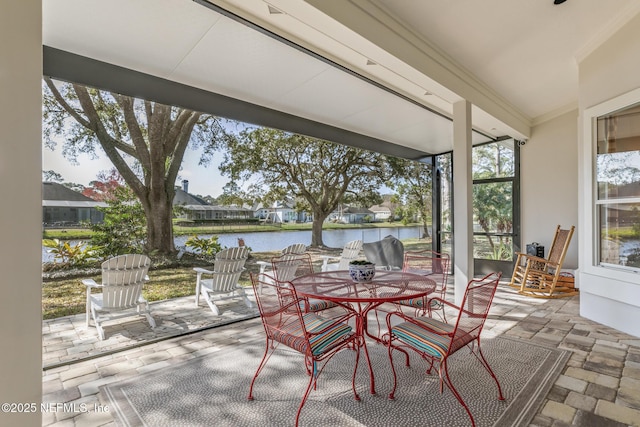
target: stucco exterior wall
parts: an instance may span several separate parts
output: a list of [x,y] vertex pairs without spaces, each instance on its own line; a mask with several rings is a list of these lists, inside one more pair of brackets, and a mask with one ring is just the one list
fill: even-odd
[[[578,153],[577,149],[578,127],[578,111],[574,110],[561,116],[532,128],[531,138],[521,149],[521,177],[522,239],[523,251],[527,243],[537,242],[545,247],[545,256],[547,255],[553,239],[556,226],[560,224],[564,230],[578,225]],[[578,237],[576,232],[571,241],[564,265],[565,268],[578,269]]]
[[604,114],[600,109],[618,103],[621,98],[629,98],[630,93],[637,95],[637,99],[624,99],[624,102],[640,102],[640,20],[640,16],[636,16],[604,43],[581,61],[579,65],[580,113],[580,132],[578,148],[580,157],[578,194],[581,219],[579,233],[581,239],[580,256],[580,311],[583,316],[636,336],[640,337],[640,274],[598,266],[596,260],[597,235],[594,230],[592,173],[593,144],[588,134],[590,127],[590,117],[594,114]]

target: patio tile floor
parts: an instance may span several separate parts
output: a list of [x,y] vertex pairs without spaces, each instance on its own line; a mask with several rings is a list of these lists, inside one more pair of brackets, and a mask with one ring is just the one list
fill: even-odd
[[216,316],[202,300],[199,307],[195,306],[193,295],[154,303],[151,304],[152,313],[157,325],[153,330],[143,317],[134,316],[118,320],[104,322],[105,330],[105,340],[99,341],[93,322],[87,329],[85,315],[68,316],[43,322],[43,364],[44,368],[66,363],[73,363],[78,360],[110,352],[118,351],[193,331],[225,324],[256,316],[259,314],[256,308],[249,308],[244,304],[230,299],[219,304],[222,312],[220,316]]
[[[108,409],[109,401],[97,391],[101,385],[130,378],[185,360],[224,350],[241,342],[261,339],[263,331],[259,317],[238,321],[257,314],[256,309],[249,309],[241,302],[230,301],[222,307],[222,316],[214,316],[206,306],[195,308],[192,296],[153,304],[152,308],[158,327],[151,331],[145,320],[132,318],[106,328],[107,340],[100,342],[96,337],[95,328],[85,328],[84,316],[75,316],[43,322],[43,356],[45,368],[43,372],[43,401],[55,404],[86,404],[89,412],[52,411],[43,413],[43,426],[114,426],[114,420]],[[571,351],[571,358],[530,425],[543,427],[582,426],[640,426],[640,339],[580,317],[579,312],[579,296],[564,299],[546,300],[524,297],[505,285],[500,285],[483,333],[488,337],[502,335],[540,342]],[[77,362],[69,362],[71,358],[80,356],[92,358]],[[227,322],[224,326],[206,329],[202,328]],[[110,353],[100,356],[96,354],[103,349]],[[169,336],[193,331],[187,335]]]

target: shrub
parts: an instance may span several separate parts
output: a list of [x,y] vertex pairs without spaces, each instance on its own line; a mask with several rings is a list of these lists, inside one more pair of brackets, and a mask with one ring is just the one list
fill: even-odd
[[94,234],[91,239],[92,245],[100,247],[100,253],[104,258],[129,253],[144,253],[146,237],[146,219],[144,211],[140,203],[129,188],[122,187],[114,190],[114,197],[107,202],[108,206],[104,208],[99,208],[104,214],[104,222],[91,225]]
[[219,251],[223,248],[218,241],[218,236],[214,235],[207,239],[206,238],[202,238],[196,235],[192,235],[194,236],[189,237],[185,243],[185,246],[192,248],[196,251],[198,255],[207,259],[212,259],[218,251]]
[[98,255],[100,248],[95,246],[89,245],[81,241],[73,245],[66,241],[62,241],[58,239],[43,239],[43,246],[49,248],[47,252],[53,255],[55,264],[55,268],[69,268],[86,266],[99,259]]

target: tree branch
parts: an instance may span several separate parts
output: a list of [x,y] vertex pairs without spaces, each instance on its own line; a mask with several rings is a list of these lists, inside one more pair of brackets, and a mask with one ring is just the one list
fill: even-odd
[[129,147],[128,150],[133,152],[132,147],[118,141],[111,137],[105,129],[103,125],[87,90],[84,86],[74,84],[73,86],[83,111],[89,119],[90,124],[89,129],[94,131],[101,146],[111,161],[122,176],[125,181],[130,187],[139,197],[144,193],[145,189],[139,179],[119,153],[117,147],[122,146]]
[[62,106],[65,111],[69,114],[79,123],[86,128],[91,129],[90,123],[83,117],[72,107],[67,102],[58,90],[53,82],[50,77],[45,77],[44,79],[47,85],[53,94],[57,102]]
[[114,95],[123,112],[124,119],[130,134],[133,146],[135,149],[135,154],[128,153],[139,160],[143,168],[148,170],[150,167],[150,160],[149,149],[145,141],[145,139],[135,114],[134,105],[134,99],[127,96]]

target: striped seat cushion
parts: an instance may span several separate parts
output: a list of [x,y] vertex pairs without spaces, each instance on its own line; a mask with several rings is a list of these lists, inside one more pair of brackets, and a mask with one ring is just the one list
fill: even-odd
[[[316,299],[307,299],[308,307],[308,312],[312,312],[324,310],[338,306],[335,303],[328,301]],[[307,310],[303,302],[300,308],[304,311]]]
[[415,298],[399,301],[398,300],[398,304],[418,308],[422,308],[424,304],[424,298],[422,297],[418,297],[420,298]]
[[420,317],[415,319],[419,324],[407,322],[402,323],[392,327],[392,332],[398,340],[419,350],[431,356],[441,359],[446,355],[451,341],[451,336],[439,334],[449,334],[453,332],[455,326],[427,317]]
[[[331,327],[321,334],[311,336],[309,340],[311,347],[310,352],[314,355],[319,355],[332,348],[338,343],[342,341],[352,334],[352,328],[346,324],[342,323],[338,323]],[[274,331],[273,335],[273,339],[286,345],[302,353],[307,353],[307,343],[305,339],[302,327],[299,322],[294,322],[281,329]],[[318,332],[332,324],[334,320],[325,319],[314,313],[307,313],[302,316],[306,330],[311,333]]]

